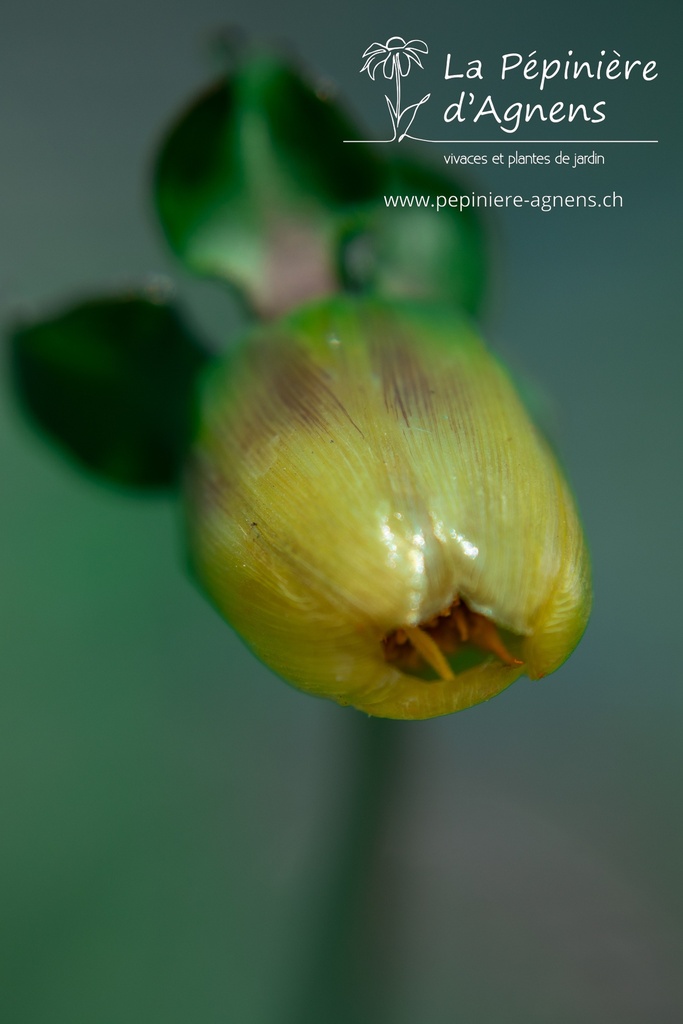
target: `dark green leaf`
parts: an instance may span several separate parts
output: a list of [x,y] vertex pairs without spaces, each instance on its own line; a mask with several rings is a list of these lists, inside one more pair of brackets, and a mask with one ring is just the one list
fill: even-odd
[[19,400],[35,424],[88,470],[119,484],[145,488],[171,487],[177,480],[189,436],[194,382],[207,357],[173,306],[139,295],[88,301],[49,318],[15,326],[10,339],[14,383]]
[[272,57],[257,57],[246,61],[234,74],[216,83],[189,108],[172,127],[159,151],[155,174],[155,199],[159,218],[171,247],[193,272],[225,278],[240,288],[252,306],[264,316],[275,315],[309,298],[336,290],[336,251],[339,213],[376,196],[380,180],[379,166],[369,147],[344,145],[344,140],[357,137],[357,131],[333,102],[318,95],[295,71]]

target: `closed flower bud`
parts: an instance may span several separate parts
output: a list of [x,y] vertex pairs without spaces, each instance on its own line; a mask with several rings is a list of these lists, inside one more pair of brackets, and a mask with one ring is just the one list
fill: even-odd
[[381,717],[419,719],[455,712],[494,696],[524,673],[534,680],[553,671],[569,656],[585,629],[590,607],[589,565],[581,528],[569,489],[550,449],[531,422],[507,374],[467,323],[430,306],[337,298],[258,329],[211,372],[203,392],[200,427],[188,476],[188,523],[192,555],[198,576],[220,611],[268,666],[299,688]]

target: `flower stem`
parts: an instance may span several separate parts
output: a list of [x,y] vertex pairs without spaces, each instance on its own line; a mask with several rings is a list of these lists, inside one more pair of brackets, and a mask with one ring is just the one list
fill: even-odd
[[396,122],[397,134],[401,115],[400,105],[401,103],[401,87],[400,83],[401,79],[399,56],[397,52],[393,58],[394,72],[396,79]]
[[371,936],[378,847],[386,822],[397,762],[399,730],[396,722],[354,714],[349,723],[351,731],[349,759],[352,773],[346,799],[346,808],[340,810],[338,841],[334,847],[336,858],[332,866],[326,891],[316,909],[319,917],[302,989],[291,1014],[285,1017],[287,1024],[378,1024],[382,1017],[382,1002],[377,991],[377,951],[371,943]]

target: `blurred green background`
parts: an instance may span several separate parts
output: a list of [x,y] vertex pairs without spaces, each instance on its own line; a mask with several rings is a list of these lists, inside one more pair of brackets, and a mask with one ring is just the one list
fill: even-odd
[[[370,132],[388,129],[382,86],[358,74],[364,48],[395,33],[470,57],[609,49],[660,62],[654,85],[611,90],[604,138],[659,137],[658,147],[604,147],[606,166],[589,170],[484,168],[468,180],[483,191],[616,191],[625,197],[622,211],[503,212],[491,220],[495,269],[487,333],[502,356],[550,402],[549,418],[580,503],[593,555],[596,597],[593,618],[580,648],[557,674],[539,683],[521,681],[489,704],[443,720],[391,725],[401,749],[370,887],[370,939],[358,998],[376,1024],[601,1024],[683,1020],[682,678],[680,649],[681,527],[681,89],[676,77],[680,8],[672,2],[545,5],[487,0],[468,10],[435,0],[329,6],[309,0],[226,2],[6,0],[0,41],[0,297],[3,317],[120,287],[151,273],[173,274],[199,330],[224,343],[241,320],[237,304],[218,287],[184,278],[163,247],[147,195],[152,150],[166,124],[211,75],[210,35],[229,24],[284,43],[338,88]],[[258,664],[195,589],[184,569],[179,511],[171,500],[131,498],[90,481],[50,451],[23,421],[3,382],[1,422],[0,963],[2,1015],[13,1024],[272,1024],[289,1019],[314,960],[319,904],[341,834],[357,714],[299,694]],[[424,77],[446,94],[437,56]],[[319,1021],[335,1019],[321,1004]]]

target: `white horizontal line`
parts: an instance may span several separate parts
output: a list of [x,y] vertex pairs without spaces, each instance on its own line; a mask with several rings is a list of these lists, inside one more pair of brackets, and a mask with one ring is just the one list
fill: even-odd
[[[617,144],[657,144],[660,140],[568,140],[564,139],[554,140],[543,139],[539,140],[498,139],[494,140],[466,140],[460,139],[438,140],[416,139],[408,137],[413,141],[441,144],[455,145],[468,144],[537,144],[549,145],[562,144],[589,144],[594,145]],[[372,144],[383,144],[395,141],[396,140],[343,140],[344,143]]]

